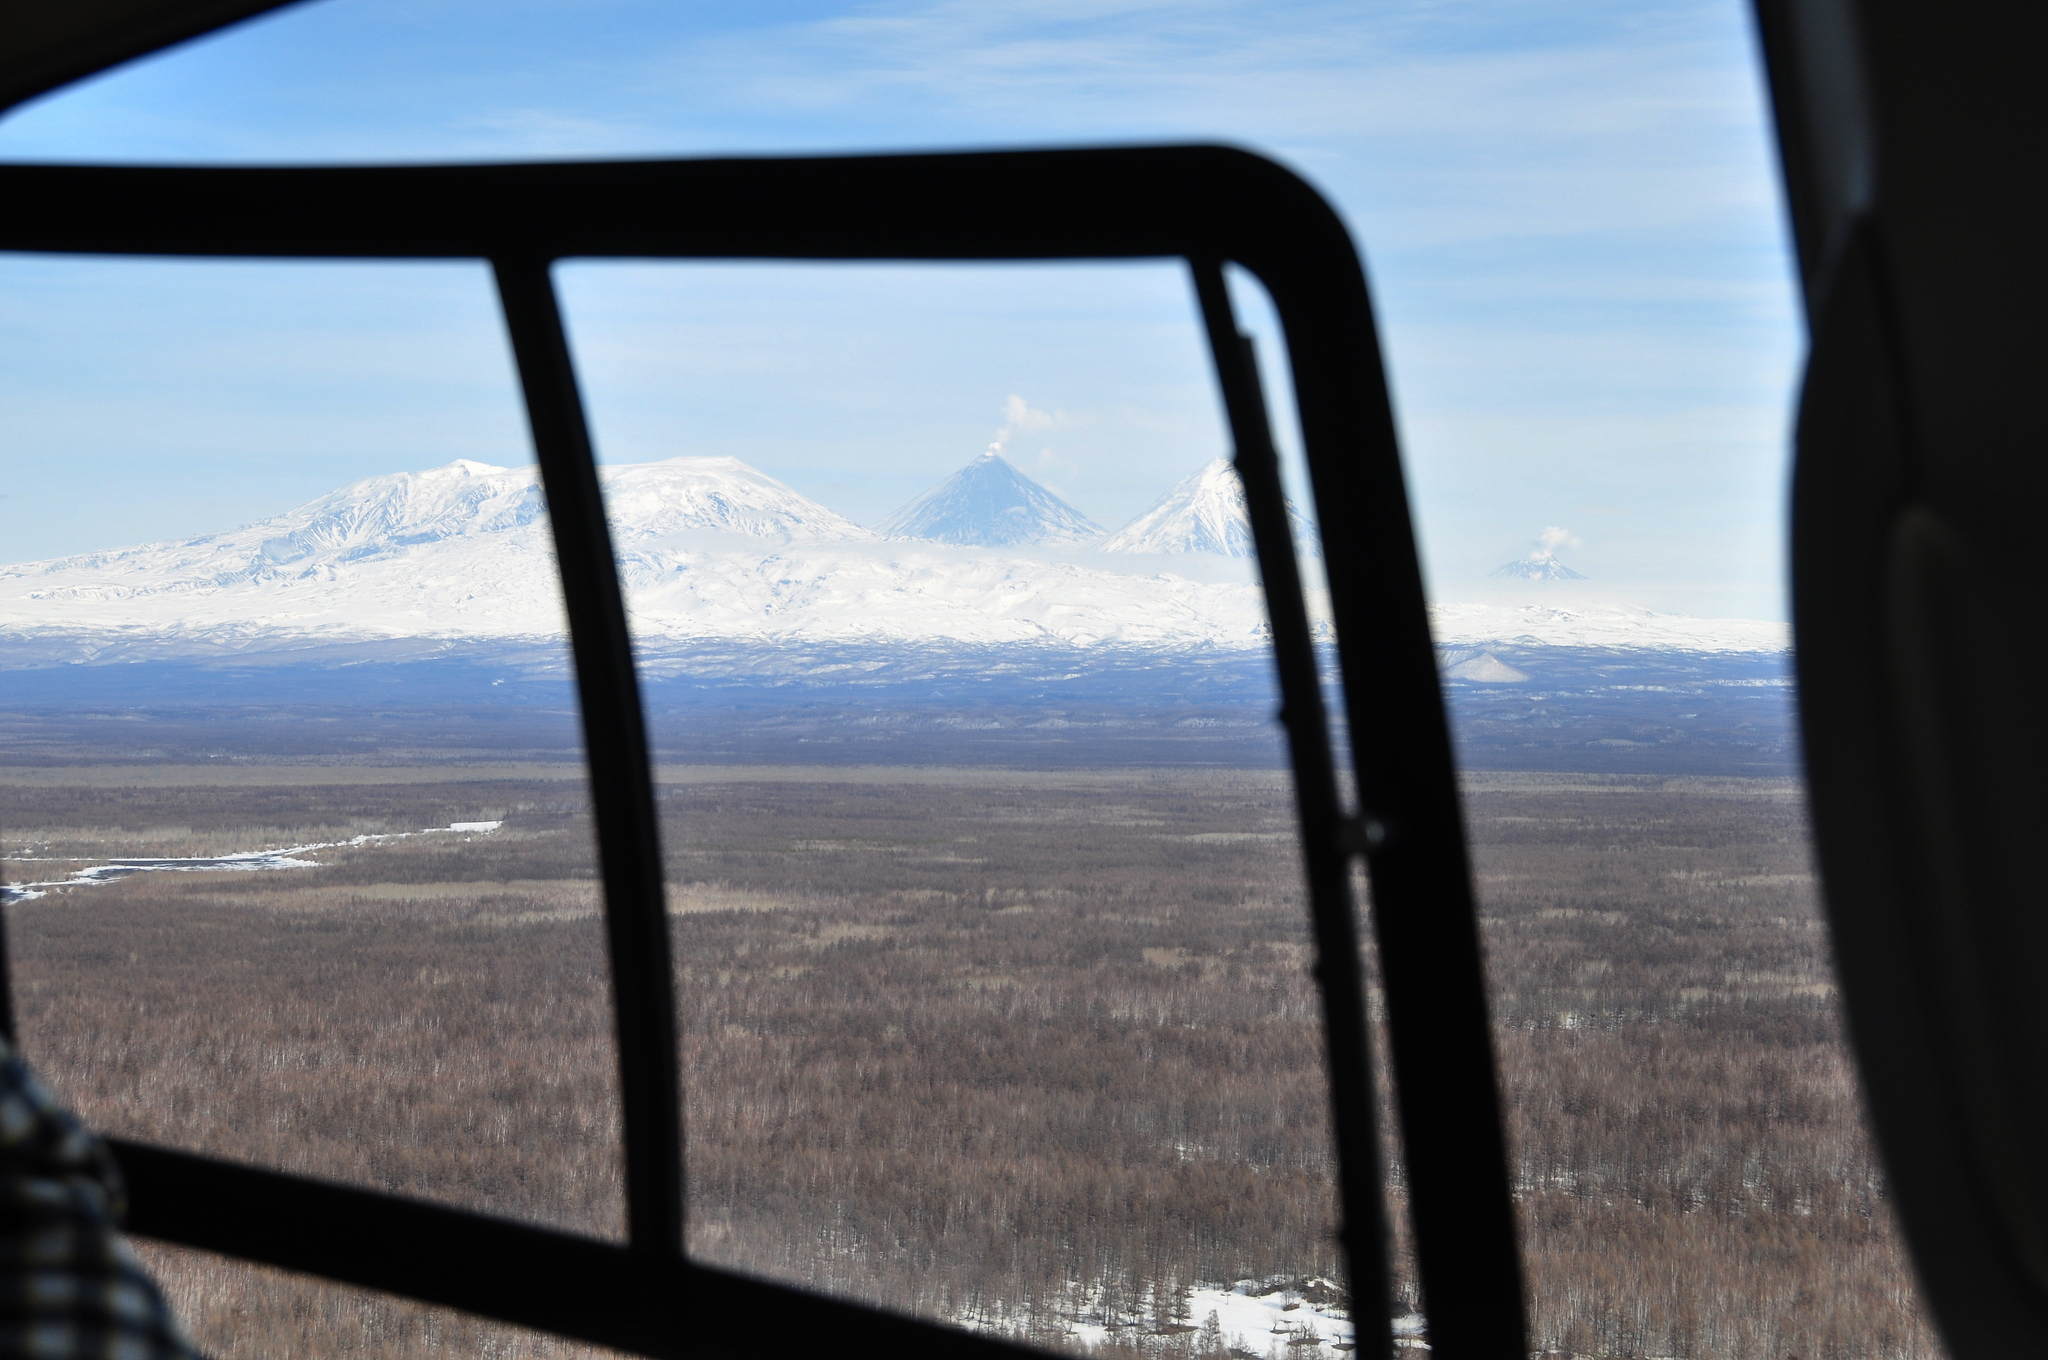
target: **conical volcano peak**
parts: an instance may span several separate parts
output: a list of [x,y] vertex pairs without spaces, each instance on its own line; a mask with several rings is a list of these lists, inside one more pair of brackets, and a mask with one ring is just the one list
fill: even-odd
[[1553,581],[1586,579],[1583,574],[1566,566],[1557,559],[1557,550],[1562,546],[1579,544],[1577,539],[1568,529],[1550,525],[1538,537],[1536,545],[1525,557],[1499,566],[1489,574],[1494,577],[1502,578]]
[[1564,565],[1551,555],[1516,560],[1497,567],[1489,575],[1498,578],[1556,581],[1587,579],[1584,574]]
[[[1254,546],[1243,486],[1232,463],[1218,457],[1176,485],[1153,506],[1100,544],[1104,552],[1181,554],[1206,553],[1242,558],[1254,556]],[[1320,552],[1314,526],[1290,500],[1287,509],[1297,551],[1313,555]]]
[[917,539],[969,546],[1050,545],[1084,543],[1098,538],[1103,531],[1082,513],[1014,467],[994,446],[877,526],[877,532],[889,538]]

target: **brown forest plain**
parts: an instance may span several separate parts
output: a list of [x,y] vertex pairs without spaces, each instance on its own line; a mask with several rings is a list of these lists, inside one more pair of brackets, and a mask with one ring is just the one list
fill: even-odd
[[[1172,1316],[1187,1288],[1336,1276],[1323,1069],[1287,783],[1269,772],[781,771],[676,777],[662,791],[685,1072],[690,1250],[701,1259],[1072,1350],[1078,1321],[1105,1328],[1100,1353],[1186,1355],[1204,1342]],[[86,766],[0,783],[12,883],[119,856],[220,854],[502,819],[496,832],[420,834],[304,852],[319,867],[240,873],[151,873],[50,894],[9,908],[15,1000],[26,1056],[92,1124],[110,1131],[613,1238],[622,1233],[615,1080],[587,810],[580,779],[456,765],[327,778],[315,767],[130,774]],[[1788,781],[1488,774],[1468,779],[1467,796],[1531,1296],[1532,1352],[1752,1360],[1935,1356],[1868,1141],[1842,1039],[1796,785]],[[145,1248],[201,1344],[219,1356],[571,1355],[592,1352],[549,1338],[165,1246]],[[1390,1147],[1390,1202],[1403,1206],[1398,1149]],[[1422,1302],[1404,1266],[1399,1307]]]

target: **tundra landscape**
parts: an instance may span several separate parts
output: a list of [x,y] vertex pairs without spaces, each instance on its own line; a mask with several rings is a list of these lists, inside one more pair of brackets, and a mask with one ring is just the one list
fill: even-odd
[[[1286,775],[1262,767],[1022,768],[937,762],[914,767],[670,766],[660,783],[684,1061],[691,1252],[699,1259],[1063,1350],[1110,1356],[1335,1356],[1349,1349],[1349,1298],[1335,1246],[1322,1056]],[[10,884],[49,883],[116,859],[202,857],[299,847],[293,868],[133,872],[111,881],[45,888],[8,908],[14,1003],[27,1058],[93,1125],[113,1132],[610,1238],[622,1233],[615,1081],[590,827],[580,765],[547,750],[496,762],[446,755],[134,761],[134,741],[63,750],[0,781]],[[1937,1354],[1891,1221],[1841,1036],[1796,783],[1786,778],[1470,774],[1466,788],[1531,1299],[1531,1351],[1587,1357],[1922,1357]],[[202,1346],[219,1355],[588,1354],[554,1339],[170,1247],[144,1249]],[[1393,1304],[1408,1342],[1425,1339],[1424,1299],[1402,1265]],[[1389,1141],[1389,1199],[1401,1218],[1399,1148]]]
[[[729,456],[607,466],[602,473],[654,747],[682,1046],[689,1249],[697,1259],[1060,1351],[1131,1360],[1342,1360],[1361,1309],[1390,1308],[1404,1349],[1428,1345],[1428,1307],[1407,1256],[1401,1148],[1384,1148],[1396,1267],[1390,1299],[1355,1297],[1335,1247],[1324,1049],[1265,620],[1235,475],[1213,461],[1112,533],[990,451],[871,530]],[[623,1232],[616,1081],[592,833],[545,501],[535,470],[467,462],[369,478],[236,530],[0,569],[0,782],[13,994],[24,1051],[65,1099],[105,1131],[611,1239]],[[1465,786],[1537,1354],[1701,1360],[1917,1360],[1934,1355],[1861,1120],[1811,875],[1788,709],[1784,625],[1530,599],[1431,608]],[[564,1342],[158,1245],[148,1250],[202,1344],[219,1355],[569,1354]]]

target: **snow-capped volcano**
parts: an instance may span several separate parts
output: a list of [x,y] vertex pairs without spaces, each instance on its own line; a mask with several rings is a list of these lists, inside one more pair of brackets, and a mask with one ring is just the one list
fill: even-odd
[[1579,546],[1579,540],[1569,529],[1555,525],[1546,527],[1538,537],[1532,550],[1523,558],[1503,564],[1490,573],[1493,577],[1500,578],[1552,581],[1586,579],[1584,575],[1557,561],[1556,552],[1562,546]]
[[[1240,558],[1253,557],[1254,548],[1243,486],[1231,462],[1219,457],[1176,485],[1151,508],[1100,543],[1103,552],[1172,554],[1207,553]],[[1313,526],[1290,500],[1288,506],[1290,525],[1298,550],[1313,554],[1320,551]]]
[[916,539],[959,545],[991,547],[1087,543],[1104,532],[1085,515],[1019,471],[996,450],[991,449],[878,525],[876,531],[887,538]]
[[1496,567],[1489,575],[1498,578],[1537,580],[1578,580],[1587,579],[1583,574],[1564,565],[1546,551]]

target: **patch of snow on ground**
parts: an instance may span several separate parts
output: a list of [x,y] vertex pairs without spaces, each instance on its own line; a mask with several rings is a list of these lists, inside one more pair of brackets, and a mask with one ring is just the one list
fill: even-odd
[[[1233,1289],[1195,1288],[1188,1295],[1188,1322],[1201,1329],[1213,1312],[1216,1316],[1226,1350],[1263,1358],[1277,1355],[1290,1360],[1330,1360],[1354,1350],[1354,1328],[1347,1311],[1332,1299],[1313,1303],[1300,1288],[1274,1288],[1262,1282],[1240,1281]],[[1322,1281],[1308,1281],[1310,1295],[1323,1296],[1337,1292]]]
[[[1182,1356],[1184,1360],[1354,1360],[1355,1336],[1343,1289],[1326,1278],[1274,1278],[1182,1290],[1178,1303],[1168,1314],[1159,1296],[1121,1295],[1116,1303],[1086,1286],[1071,1283],[1065,1297],[1036,1313],[970,1312],[957,1320],[967,1328],[1041,1346],[1067,1341],[1093,1350],[1110,1344],[1160,1357]],[[1412,1329],[1410,1344],[1427,1346]]]

